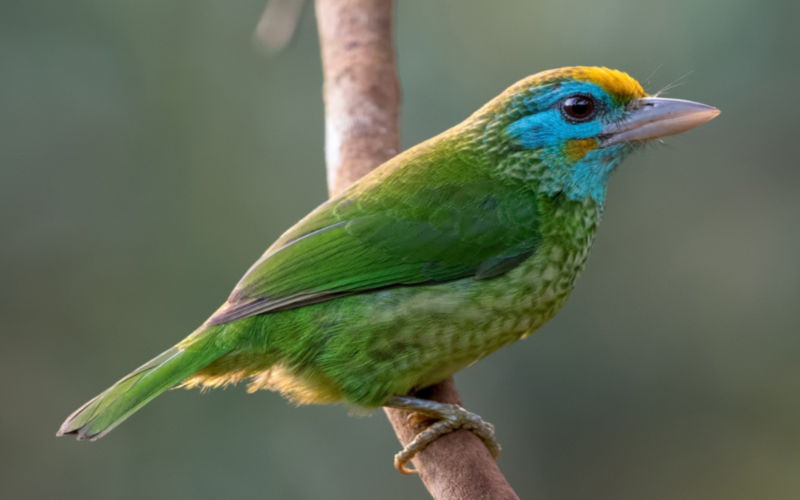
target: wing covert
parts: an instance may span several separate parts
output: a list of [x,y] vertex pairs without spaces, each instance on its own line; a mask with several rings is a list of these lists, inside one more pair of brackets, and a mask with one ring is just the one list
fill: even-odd
[[[366,189],[352,189],[322,205],[285,234],[252,266],[233,291],[226,305],[211,318],[211,323],[224,323],[252,315],[288,309],[355,293],[395,286],[406,286],[442,282],[469,277],[489,279],[507,272],[535,253],[541,239],[538,225],[536,196],[522,185],[500,184],[494,179],[475,177],[462,179],[458,182],[440,180],[416,189],[385,181],[369,184]],[[406,173],[401,179],[407,185],[410,176]]]

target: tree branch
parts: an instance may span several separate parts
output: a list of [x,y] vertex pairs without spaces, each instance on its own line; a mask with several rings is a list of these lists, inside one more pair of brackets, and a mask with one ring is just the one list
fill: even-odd
[[[334,195],[342,191],[358,179],[399,152],[399,114],[400,92],[394,55],[392,22],[393,0],[316,0],[316,5],[324,74],[324,91],[326,126],[326,157],[329,192]],[[509,500],[518,499],[481,440],[469,431],[460,430],[444,436],[433,443],[412,461],[422,480],[436,500],[476,499]],[[408,420],[409,412],[392,409],[385,409],[401,443],[405,446],[425,425]],[[419,392],[416,396],[440,402],[462,404],[451,377],[443,382]]]
[[400,92],[396,69],[392,38],[392,0],[318,0],[316,4],[324,74],[324,93],[326,124],[326,158],[329,190],[332,195],[340,192],[367,173],[399,153],[399,114]]

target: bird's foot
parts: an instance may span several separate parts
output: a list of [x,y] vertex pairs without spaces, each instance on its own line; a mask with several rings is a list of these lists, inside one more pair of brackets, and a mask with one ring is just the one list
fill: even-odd
[[494,436],[495,429],[493,425],[485,421],[478,415],[470,412],[458,405],[442,403],[417,398],[394,396],[384,406],[415,412],[409,418],[417,419],[420,414],[437,421],[422,432],[418,433],[415,437],[402,451],[395,455],[394,465],[403,474],[412,474],[418,471],[407,467],[408,463],[431,443],[443,435],[459,429],[469,430],[479,437],[484,443],[494,458],[498,457],[501,449]]

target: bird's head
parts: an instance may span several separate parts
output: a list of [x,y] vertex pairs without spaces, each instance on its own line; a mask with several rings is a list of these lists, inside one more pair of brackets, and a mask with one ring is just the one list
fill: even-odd
[[481,141],[485,149],[497,155],[495,164],[501,174],[533,180],[541,190],[550,194],[563,194],[575,200],[591,197],[601,204],[604,200],[606,184],[610,174],[637,146],[652,140],[689,130],[715,117],[719,112],[716,108],[688,101],[648,96],[638,82],[623,72],[597,67],[570,67],[542,72],[520,81],[488,104],[475,115],[482,124]]

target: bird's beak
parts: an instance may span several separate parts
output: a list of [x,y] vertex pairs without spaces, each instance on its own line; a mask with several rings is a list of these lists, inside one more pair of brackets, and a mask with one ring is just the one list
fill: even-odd
[[632,143],[643,142],[663,137],[681,133],[696,127],[716,117],[720,112],[717,108],[699,103],[685,100],[651,97],[636,99],[631,105],[630,109],[622,120],[605,126],[601,133],[601,147],[624,143]]

